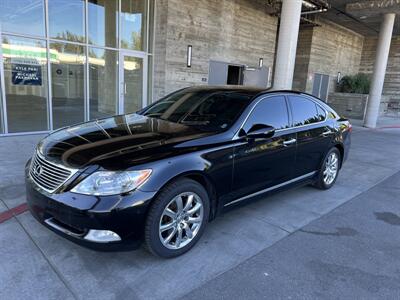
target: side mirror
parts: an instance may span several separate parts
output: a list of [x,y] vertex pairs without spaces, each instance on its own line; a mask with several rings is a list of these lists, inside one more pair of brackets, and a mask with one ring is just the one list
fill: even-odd
[[259,138],[270,138],[274,136],[275,132],[275,128],[271,126],[263,124],[255,124],[250,128],[246,134],[247,137],[250,138],[254,139]]

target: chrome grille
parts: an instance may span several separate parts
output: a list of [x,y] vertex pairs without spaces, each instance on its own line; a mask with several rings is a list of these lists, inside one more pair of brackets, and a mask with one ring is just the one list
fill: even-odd
[[59,188],[70,178],[74,175],[76,171],[47,161],[39,154],[36,152],[32,159],[29,172],[31,179],[40,187],[45,190],[49,192],[54,192]]

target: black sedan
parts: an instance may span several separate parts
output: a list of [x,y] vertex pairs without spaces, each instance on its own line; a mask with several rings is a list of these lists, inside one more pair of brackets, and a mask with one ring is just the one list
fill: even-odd
[[195,87],[177,91],[136,113],[101,119],[61,129],[50,134],[39,143],[33,158],[26,164],[26,184],[28,205],[35,218],[52,230],[76,242],[97,249],[133,249],[144,240],[150,252],[162,257],[178,256],[189,250],[200,238],[208,222],[225,210],[256,197],[303,184],[311,184],[321,189],[329,189],[335,182],[339,171],[348,154],[350,143],[351,124],[345,119],[341,118],[325,103],[308,94],[289,91],[269,91],[245,88]]

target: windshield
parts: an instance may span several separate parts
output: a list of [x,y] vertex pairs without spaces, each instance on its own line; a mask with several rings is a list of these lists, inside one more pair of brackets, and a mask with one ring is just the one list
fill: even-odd
[[162,99],[141,111],[140,114],[150,117],[165,120],[176,123],[199,127],[200,129],[208,131],[222,131],[228,129],[237,119],[249,103],[253,95],[245,92],[237,91],[194,90],[181,90]]

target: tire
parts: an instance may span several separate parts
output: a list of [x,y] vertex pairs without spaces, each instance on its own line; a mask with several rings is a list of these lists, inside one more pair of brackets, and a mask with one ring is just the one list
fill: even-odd
[[[330,189],[335,183],[339,173],[340,168],[341,156],[340,151],[335,147],[334,147],[329,150],[322,163],[321,164],[321,168],[319,172],[318,177],[315,183],[314,182],[314,186],[320,189],[325,190]],[[332,161],[328,161],[333,157],[337,158],[336,159],[336,170],[334,176],[328,180],[327,181],[327,177],[325,173],[330,171],[326,171],[328,163],[331,165],[334,163]],[[333,168],[329,170],[332,172]]]
[[145,242],[148,250],[154,255],[165,258],[172,258],[183,254],[192,248],[200,238],[203,233],[209,218],[210,204],[208,193],[202,185],[195,181],[185,178],[174,181],[163,188],[154,201],[147,216],[145,224]]

